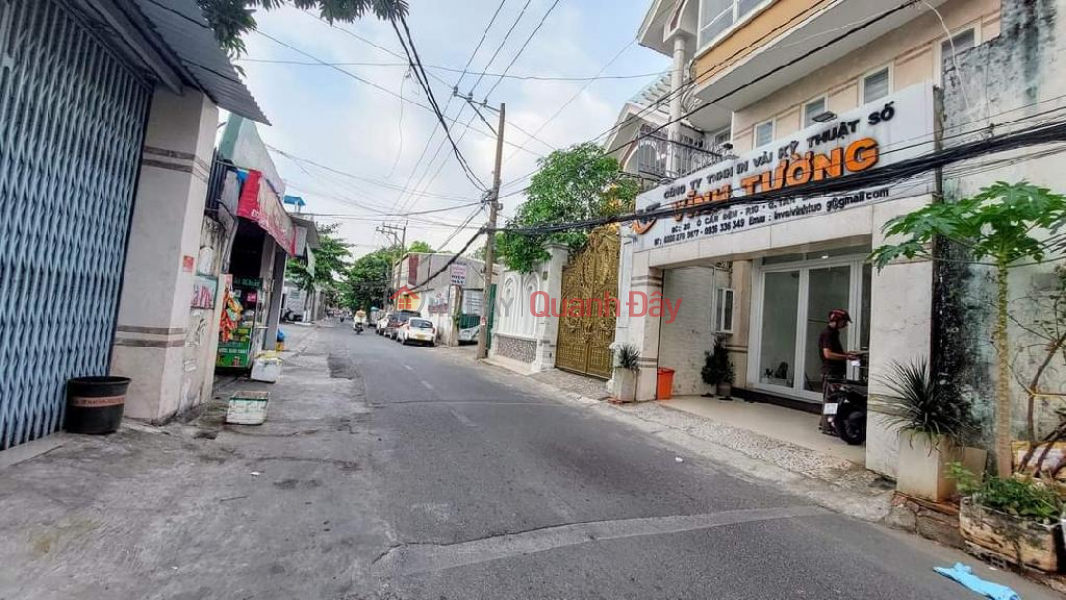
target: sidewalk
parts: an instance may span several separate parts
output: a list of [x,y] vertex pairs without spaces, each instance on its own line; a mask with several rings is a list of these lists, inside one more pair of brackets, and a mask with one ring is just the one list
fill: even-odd
[[375,500],[365,467],[369,459],[369,440],[359,423],[369,416],[360,385],[330,365],[326,355],[306,352],[317,330],[287,327],[294,330],[281,381],[273,385],[235,379],[219,382],[215,395],[220,399],[241,388],[270,390],[271,398],[267,422],[259,427],[223,426],[224,401],[213,401],[197,422],[155,428],[142,425],[125,426],[112,436],[65,436],[63,445],[37,457],[0,470],[0,564],[0,598],[227,598],[294,597],[338,598],[367,587],[356,579],[367,570],[351,561],[365,553],[348,551],[355,546],[383,547],[389,544],[384,528],[371,517]]

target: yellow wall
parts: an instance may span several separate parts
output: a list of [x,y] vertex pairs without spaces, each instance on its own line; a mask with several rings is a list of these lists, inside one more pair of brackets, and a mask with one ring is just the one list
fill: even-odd
[[[947,36],[935,12],[925,10],[921,15],[900,28],[885,35],[733,114],[732,139],[737,152],[741,153],[752,149],[753,126],[773,118],[775,122],[774,139],[792,134],[801,128],[802,104],[823,95],[828,95],[828,109],[839,113],[860,106],[859,81],[863,76],[886,65],[892,65],[892,92],[917,83],[934,80],[939,45]],[[694,72],[701,72],[700,64],[711,65],[755,40],[801,11],[810,10],[811,3],[780,0],[696,60]],[[937,8],[953,34],[971,25],[977,29],[977,42],[982,43],[998,35],[1000,0],[949,0]]]

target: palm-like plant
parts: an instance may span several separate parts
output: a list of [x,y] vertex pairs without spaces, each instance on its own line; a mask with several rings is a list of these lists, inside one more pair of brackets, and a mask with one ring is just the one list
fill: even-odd
[[636,371],[640,368],[638,364],[640,357],[639,350],[633,344],[622,344],[613,351],[614,353],[616,367],[631,371]]
[[892,424],[901,426],[902,430],[917,434],[924,434],[934,439],[939,438],[946,439],[959,446],[974,427],[968,402],[960,397],[948,394],[946,388],[939,379],[931,376],[927,363],[923,359],[906,364],[894,363],[889,374],[881,379],[893,394],[892,399],[897,412],[891,420]]

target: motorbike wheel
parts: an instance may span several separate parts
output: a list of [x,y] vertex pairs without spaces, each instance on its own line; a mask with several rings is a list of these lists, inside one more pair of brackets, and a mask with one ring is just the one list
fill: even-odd
[[834,424],[839,438],[849,445],[860,445],[864,443],[866,438],[866,411],[859,409],[850,409],[838,413],[834,419]]

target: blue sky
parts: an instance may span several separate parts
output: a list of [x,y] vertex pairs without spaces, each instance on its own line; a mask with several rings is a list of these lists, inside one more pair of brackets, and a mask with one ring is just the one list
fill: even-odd
[[[446,145],[430,167],[429,160],[443,138],[438,130],[419,165],[436,120],[432,113],[327,66],[256,61],[284,61],[344,63],[400,63],[398,58],[300,11],[288,8],[256,15],[261,33],[246,36],[248,53],[239,64],[245,69],[248,85],[274,125],[259,130],[269,145],[347,174],[342,175],[310,164],[274,157],[291,193],[302,195],[308,203],[305,212],[359,217],[319,219],[341,223],[340,231],[360,256],[386,243],[374,230],[383,220],[397,221],[379,213],[455,208],[446,212],[411,218],[408,239],[423,239],[438,248],[476,208],[460,206],[477,198],[481,192],[464,177]],[[489,104],[507,103],[509,127],[504,139],[527,150],[505,147],[504,183],[535,170],[537,156],[594,137],[612,125],[623,103],[655,77],[646,77],[585,82],[505,79],[489,97]],[[593,77],[621,52],[604,75],[633,75],[663,72],[670,60],[633,42],[649,1],[561,0],[508,74],[560,77]],[[423,64],[462,70],[500,0],[436,1],[412,0],[409,23]],[[527,0],[506,0],[470,70],[502,73],[554,0],[530,0],[527,10],[494,62],[485,67]],[[361,64],[338,67],[411,100],[428,103],[414,79],[405,79],[406,67]],[[471,130],[458,142],[477,177],[490,183],[495,139]],[[402,50],[391,27],[372,18],[341,27],[402,55]],[[431,79],[438,102],[444,107],[460,74],[441,69],[427,69],[447,83]],[[467,106],[452,129],[457,139],[474,113]],[[487,75],[473,91],[479,101],[498,79]],[[456,251],[474,232],[460,231],[445,247]],[[467,74],[458,87],[467,94],[479,76]],[[510,214],[522,196],[505,198],[504,215]],[[455,118],[464,102],[455,98],[446,113]],[[535,142],[515,127],[532,133],[544,125]],[[555,119],[545,124],[573,96],[578,95]],[[485,223],[484,213],[472,218],[473,226]],[[488,128],[475,117],[474,127],[486,133]],[[284,47],[267,35],[309,55]],[[503,193],[522,188],[518,181]],[[495,115],[484,114],[495,126]],[[417,194],[400,192],[405,187]]]

